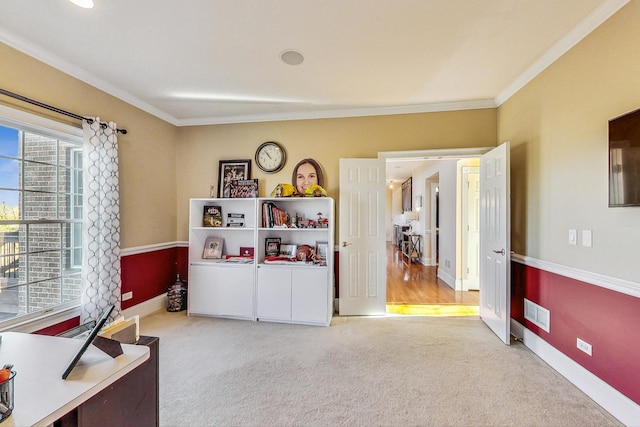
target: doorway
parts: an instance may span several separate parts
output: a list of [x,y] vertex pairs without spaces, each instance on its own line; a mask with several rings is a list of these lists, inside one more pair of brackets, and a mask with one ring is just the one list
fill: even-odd
[[[427,153],[417,155],[413,152],[381,153],[380,157],[386,157],[387,170],[397,170],[400,162],[409,168],[404,177],[388,176],[386,181],[399,183],[411,177],[414,183],[414,202],[418,203],[418,220],[412,224],[414,229],[421,234],[423,251],[420,262],[402,266],[400,249],[393,241],[388,242],[387,295],[388,311],[393,312],[389,305],[460,305],[465,304],[479,306],[479,292],[469,282],[466,274],[472,249],[466,248],[470,241],[469,236],[461,232],[470,224],[478,224],[468,219],[468,212],[476,206],[462,199],[467,196],[462,190],[467,181],[467,175],[463,175],[463,171],[468,174],[470,167],[486,149],[478,149],[472,153],[455,150],[441,150],[437,153]],[[446,204],[445,230],[441,234],[441,198]],[[402,220],[397,211],[391,214],[391,221],[389,227],[394,228],[395,223]],[[387,204],[393,208],[394,202],[391,196]],[[446,170],[445,175],[441,176],[439,170]],[[440,168],[432,165],[438,164],[445,165]],[[442,245],[446,253],[442,257]],[[405,153],[414,155],[405,157]],[[446,181],[441,185],[441,178]]]

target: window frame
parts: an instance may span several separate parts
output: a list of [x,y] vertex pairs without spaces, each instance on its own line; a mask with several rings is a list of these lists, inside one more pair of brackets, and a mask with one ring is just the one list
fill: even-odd
[[[83,131],[81,127],[76,127],[20,110],[0,105],[0,125],[17,129],[24,132],[30,132],[44,136],[82,145],[83,141]],[[80,312],[80,300],[67,301],[53,307],[27,314],[0,322],[0,332],[9,330],[23,332],[34,332],[79,316]],[[83,266],[70,266],[75,269]],[[56,223],[65,222],[57,219]],[[71,190],[70,197],[75,193]],[[61,250],[66,249],[60,245]],[[73,166],[69,166],[74,170]]]

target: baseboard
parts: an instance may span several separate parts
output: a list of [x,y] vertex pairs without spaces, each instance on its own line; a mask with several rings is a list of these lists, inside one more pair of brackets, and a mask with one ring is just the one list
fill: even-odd
[[640,426],[640,406],[557,349],[513,319],[511,319],[511,333],[523,342],[526,346],[543,360],[616,418],[627,426]]
[[455,290],[456,288],[456,279],[445,271],[444,269],[440,268],[438,268],[438,270],[437,274],[438,278],[442,280],[449,286],[453,289]]
[[133,316],[137,315],[141,318],[162,310],[166,309],[167,298],[166,294],[162,294],[158,296],[126,309],[122,310],[122,314],[125,318],[129,318]]

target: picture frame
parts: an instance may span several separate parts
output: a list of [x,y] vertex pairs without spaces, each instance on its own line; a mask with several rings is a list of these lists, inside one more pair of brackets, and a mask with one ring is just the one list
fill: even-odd
[[258,198],[258,179],[245,179],[243,180],[232,180],[230,187],[230,193],[229,197],[234,198]]
[[218,198],[231,198],[232,181],[237,180],[249,180],[251,175],[251,159],[241,159],[239,160],[219,160],[219,167],[218,192]]
[[221,259],[223,250],[224,239],[219,237],[208,237],[205,242],[202,259]]
[[240,255],[238,255],[242,257],[253,258],[254,256],[254,248],[252,247],[240,247]]
[[204,206],[203,221],[203,227],[222,227],[222,211],[221,206],[212,206],[207,205]]
[[295,258],[296,256],[297,247],[299,247],[295,244],[281,244],[280,246],[279,255],[291,258]]
[[322,265],[326,265],[327,259],[329,255],[329,251],[328,242],[326,241],[316,241],[316,246],[315,250],[316,254],[316,262]]
[[402,208],[403,212],[412,211],[412,176],[405,181],[401,184],[402,192]]
[[280,252],[281,238],[277,237],[267,237],[269,238],[265,238],[265,256],[279,256]]

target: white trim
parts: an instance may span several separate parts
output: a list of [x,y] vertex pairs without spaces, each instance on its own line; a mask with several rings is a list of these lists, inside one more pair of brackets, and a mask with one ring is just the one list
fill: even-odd
[[36,319],[31,318],[25,319],[21,322],[13,324],[7,325],[0,331],[6,331],[27,333],[31,333],[59,324],[66,321],[80,316],[80,305],[56,311]]
[[637,426],[640,419],[640,406],[573,360],[555,348],[515,320],[511,319],[511,333],[522,341],[526,347],[532,351],[555,370],[567,379],[616,418],[626,425],[631,426]]
[[169,249],[177,247],[176,242],[166,242],[162,243],[142,246],[134,247],[133,248],[121,249],[121,256],[126,256],[139,254]]
[[177,120],[177,126],[194,126],[222,124],[268,122],[275,121],[324,119],[331,118],[360,117],[371,116],[396,115],[433,112],[454,111],[481,109],[492,109],[497,107],[493,99],[434,103],[409,105],[363,108],[305,111],[285,113],[275,113],[240,115],[232,116],[209,117],[193,119],[183,119]]
[[4,29],[0,28],[0,41],[20,51],[77,79],[103,91],[108,94],[122,100],[127,103],[174,125],[177,125],[177,119],[168,114],[145,102],[130,93],[110,84],[81,68],[24,39]]
[[186,119],[179,119],[153,106],[128,92],[110,84],[91,73],[4,29],[0,29],[0,41],[38,60],[147,112],[175,126],[191,126],[295,120],[372,116],[420,113],[494,108],[498,107],[599,26],[631,0],[609,0],[597,8],[544,54],[528,69],[516,79],[493,99],[487,99],[395,106],[294,112],[221,116]]
[[121,249],[121,256],[126,256],[139,254],[151,252],[179,247],[188,247],[188,242],[184,241],[178,241],[174,242],[167,242],[155,244],[133,247],[131,248]]
[[456,290],[456,279],[448,273],[442,268],[438,268],[437,273],[437,277],[445,282],[448,286],[454,290]]
[[633,282],[583,270],[577,268],[566,266],[513,253],[511,255],[512,260],[521,264],[536,268],[563,276],[624,294],[640,298],[640,284]]
[[428,160],[451,159],[474,158],[480,157],[496,147],[475,147],[473,148],[432,149],[420,150],[390,151],[386,151],[378,152],[378,158],[384,158],[387,162],[402,161],[419,161]]
[[546,52],[530,67],[501,92],[495,97],[495,105],[500,106],[563,55],[629,2],[631,0],[609,0],[598,7],[573,29],[555,44]]
[[129,318],[137,315],[141,318],[152,314],[158,311],[166,309],[166,303],[167,297],[166,292],[160,295],[133,306],[126,309],[122,310],[122,314],[125,318]]
[[31,113],[6,106],[0,104],[0,123],[5,125],[18,127],[36,133],[42,133],[62,139],[71,139],[77,142],[82,142],[83,135],[83,131],[81,127],[75,127]]

